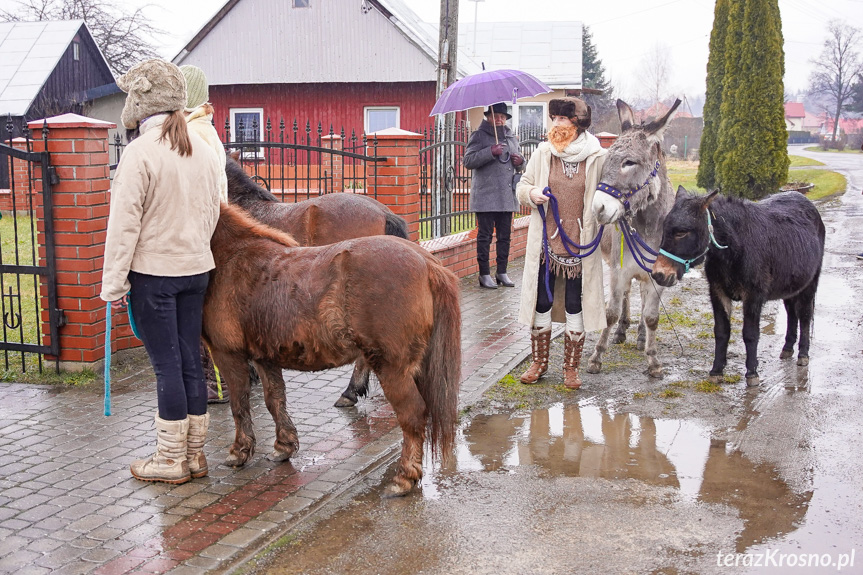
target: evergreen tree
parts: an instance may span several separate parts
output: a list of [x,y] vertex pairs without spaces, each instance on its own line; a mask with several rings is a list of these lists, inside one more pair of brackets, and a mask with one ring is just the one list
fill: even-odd
[[588,26],[583,26],[582,45],[582,84],[584,88],[602,90],[603,94],[585,94],[581,97],[591,106],[594,115],[603,116],[611,110],[616,109],[613,97],[613,90],[605,77],[605,69],[595,46]]
[[755,199],[759,199],[777,191],[787,178],[789,159],[787,153],[787,132],[784,117],[783,94],[784,56],[778,0],[733,0],[730,7],[725,47],[726,59],[717,147],[714,157],[715,165],[715,179],[725,194]]
[[717,0],[715,6],[713,27],[710,38],[706,82],[706,92],[703,113],[704,122],[699,153],[700,160],[697,176],[697,183],[699,187],[710,190],[714,188],[716,184],[714,154],[716,150],[722,98],[723,80],[725,72],[725,43],[727,31],[729,10],[729,0]]

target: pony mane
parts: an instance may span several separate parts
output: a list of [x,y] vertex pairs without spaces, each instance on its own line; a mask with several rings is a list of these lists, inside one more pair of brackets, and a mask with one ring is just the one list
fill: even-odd
[[221,202],[219,224],[229,229],[232,236],[243,238],[263,238],[288,247],[298,247],[299,243],[289,234],[260,222],[251,217],[246,211],[239,207],[225,202]]
[[240,164],[231,157],[229,155],[226,160],[226,165],[225,169],[228,181],[229,196],[231,201],[255,200],[277,202],[279,201],[273,194],[258,184],[245,172]]

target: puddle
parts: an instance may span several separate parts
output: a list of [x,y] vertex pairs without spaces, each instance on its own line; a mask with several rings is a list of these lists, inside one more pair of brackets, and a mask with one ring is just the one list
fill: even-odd
[[[454,468],[442,471],[442,475],[451,477],[472,472],[514,472],[521,466],[533,466],[544,478],[565,477],[599,478],[610,480],[632,480],[674,489],[676,502],[680,504],[723,504],[734,508],[745,524],[737,540],[738,552],[751,545],[795,530],[805,515],[812,492],[797,494],[782,480],[771,466],[755,464],[723,441],[712,440],[708,429],[691,420],[657,419],[622,413],[590,403],[569,406],[558,402],[549,408],[530,411],[476,416],[459,431]],[[432,476],[423,480],[423,496],[427,499],[439,499],[441,490]]]

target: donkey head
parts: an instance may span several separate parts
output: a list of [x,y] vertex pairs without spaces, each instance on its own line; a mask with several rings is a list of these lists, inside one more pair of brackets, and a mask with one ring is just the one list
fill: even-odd
[[616,221],[625,214],[627,207],[624,202],[628,202],[630,211],[635,212],[656,200],[660,191],[665,171],[659,169],[664,161],[661,144],[667,124],[681,102],[679,98],[664,116],[647,124],[635,125],[633,113],[629,105],[621,100],[616,100],[621,126],[621,134],[609,149],[600,178],[600,184],[594,197],[592,206],[599,224],[608,224]]

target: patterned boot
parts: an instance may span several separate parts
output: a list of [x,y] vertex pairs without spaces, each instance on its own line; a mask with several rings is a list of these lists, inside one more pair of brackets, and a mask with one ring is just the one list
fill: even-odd
[[539,329],[531,328],[532,362],[527,371],[521,376],[520,381],[524,384],[535,384],[539,378],[545,374],[548,368],[549,353],[551,338],[551,326]]
[[193,415],[189,415],[189,426],[187,438],[187,460],[190,473],[192,478],[200,478],[208,475],[208,464],[203,449],[207,434],[210,416],[209,412],[199,416]]
[[191,477],[186,456],[189,421],[188,417],[182,420],[172,421],[163,420],[156,415],[155,419],[157,435],[156,453],[149,458],[135,461],[130,466],[132,475],[139,480],[175,484],[181,484],[189,481]]
[[565,331],[564,354],[564,365],[563,370],[565,387],[572,389],[577,389],[581,387],[582,382],[578,371],[585,340],[585,332],[577,333],[569,331]]

